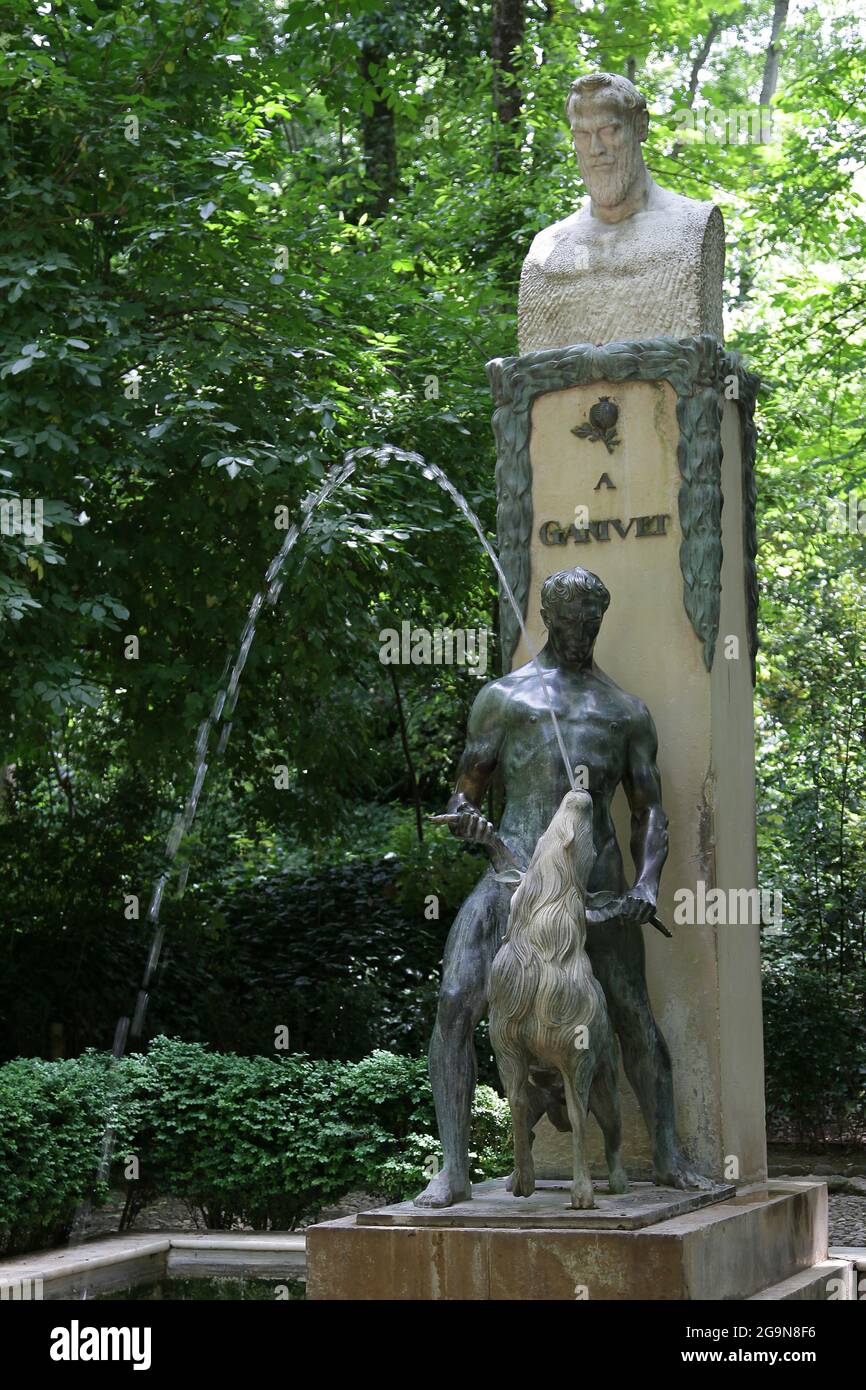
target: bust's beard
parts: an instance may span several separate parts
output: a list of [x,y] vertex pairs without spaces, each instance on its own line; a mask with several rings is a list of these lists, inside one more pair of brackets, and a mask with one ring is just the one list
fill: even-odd
[[635,155],[630,154],[608,170],[580,168],[583,179],[593,203],[598,206],[606,209],[615,208],[624,201],[640,171],[642,161],[639,149]]

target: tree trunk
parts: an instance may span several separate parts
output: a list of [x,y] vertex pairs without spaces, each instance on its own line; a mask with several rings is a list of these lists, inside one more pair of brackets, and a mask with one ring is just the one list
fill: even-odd
[[359,62],[360,72],[372,95],[372,111],[361,113],[361,137],[367,181],[371,184],[366,197],[366,209],[371,216],[380,216],[386,212],[390,201],[396,192],[398,171],[394,114],[387,101],[376,70],[386,68],[387,54],[373,43],[365,42],[362,46]]
[[496,138],[494,146],[494,170],[506,167],[514,152],[513,129],[519,118],[522,104],[522,93],[518,80],[517,60],[524,33],[524,0],[494,0],[491,51],[494,108],[497,125],[497,137],[501,134],[504,138]]
[[415,812],[417,834],[419,843],[423,843],[423,820],[420,796],[417,780],[408,740],[408,736],[399,685],[394,667],[392,664],[388,669],[392,684],[398,718],[401,740]]
[[703,42],[694,59],[691,70],[688,92],[688,108],[692,109],[697,94],[700,72],[706,62],[715,39],[719,34],[722,27],[721,20],[716,16],[711,16],[709,28]]
[[[713,15],[710,20],[709,28],[693,61],[690,74],[686,106],[688,110],[692,110],[696,99],[698,89],[700,73],[708,58],[714,41],[721,31],[722,25],[721,21],[717,16]],[[676,140],[671,152],[672,157],[678,156],[682,148],[682,141]]]
[[766,52],[761,92],[759,102],[761,107],[769,106],[773,101],[778,83],[779,71],[779,41],[787,19],[790,0],[775,0],[770,40]]
[[[778,85],[779,69],[779,40],[787,18],[789,0],[775,0],[770,39],[766,52],[759,106],[762,109],[771,105]],[[741,305],[747,301],[755,277],[754,264],[750,246],[745,244],[741,260],[737,304]],[[761,122],[762,139],[765,132],[763,116]]]
[[71,774],[68,767],[62,767],[52,747],[51,754],[53,768],[57,783],[67,800],[67,807],[70,817],[74,817],[76,813],[74,791]]
[[11,762],[4,764],[0,764],[0,821],[8,819],[14,812],[16,808],[15,795],[15,778],[16,764]]

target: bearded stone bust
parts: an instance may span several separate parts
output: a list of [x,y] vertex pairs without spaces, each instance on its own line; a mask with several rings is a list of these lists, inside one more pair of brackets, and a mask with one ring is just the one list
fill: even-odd
[[518,332],[520,352],[586,342],[597,343],[662,336],[685,337],[707,332],[722,340],[722,281],[724,266],[724,224],[718,207],[659,188],[647,171],[641,148],[648,131],[646,100],[627,78],[599,72],[579,78],[572,85],[565,105],[579,167],[590,198],[578,211],[538,233],[523,264],[519,297]]

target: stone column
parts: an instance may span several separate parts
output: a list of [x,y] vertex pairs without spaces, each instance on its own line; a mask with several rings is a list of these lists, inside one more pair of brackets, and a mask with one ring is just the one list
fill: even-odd
[[[680,1141],[691,1161],[718,1179],[753,1181],[766,1176],[759,937],[756,921],[729,923],[732,905],[744,917],[747,900],[731,891],[756,889],[755,814],[752,693],[756,622],[752,411],[756,382],[711,335],[547,349],[488,365],[496,406],[499,554],[537,648],[544,642],[539,607],[540,584],[552,572],[580,564],[601,576],[612,595],[596,649],[596,661],[620,686],[644,699],[657,723],[664,806],[670,819],[670,853],[662,880],[658,915],[675,933],[671,941],[646,925],[647,973],[654,1012],[672,1053]],[[629,1085],[622,1079],[626,1163],[633,1176],[648,1175],[648,1139]],[[537,1131],[535,1153],[538,1176],[562,1176],[570,1164],[570,1136],[557,1135],[545,1118]],[[675,908],[690,889],[698,915],[708,893],[725,889],[725,913],[697,924],[677,925]],[[505,666],[522,664],[529,656],[504,597],[501,601]],[[630,876],[628,809],[621,789],[614,809],[618,836]],[[606,396],[605,408],[595,429],[589,412]]]

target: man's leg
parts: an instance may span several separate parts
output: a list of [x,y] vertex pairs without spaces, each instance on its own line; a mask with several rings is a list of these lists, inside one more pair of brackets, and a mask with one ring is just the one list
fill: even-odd
[[471,1110],[477,1073],[473,1033],[486,1008],[490,968],[506,927],[510,894],[487,872],[463,904],[454,923],[446,945],[439,1005],[429,1052],[429,1065],[440,1139],[444,1150],[444,1166],[415,1200],[416,1205],[445,1206],[471,1197],[468,1157]]
[[644,945],[641,926],[614,921],[589,925],[586,944],[594,972],[605,993],[611,1023],[620,1041],[625,1072],[640,1105],[652,1145],[654,1177],[658,1184],[683,1189],[707,1189],[715,1186],[710,1180],[693,1170],[677,1149],[671,1060],[667,1045],[654,1019],[646,985]]

